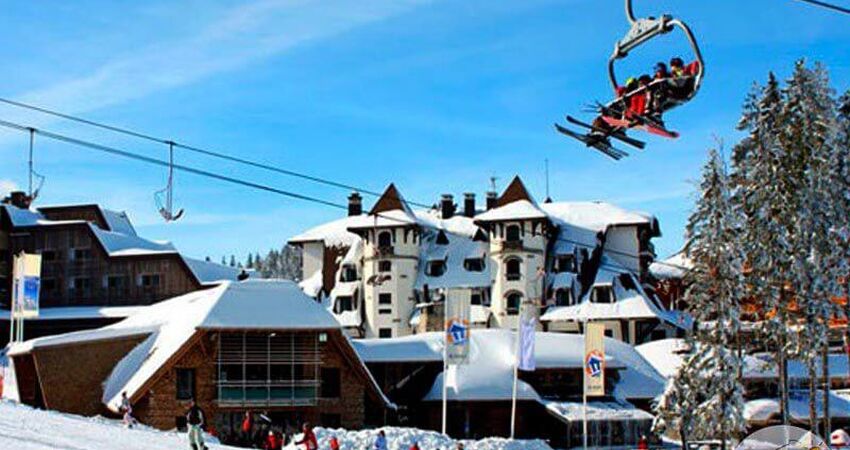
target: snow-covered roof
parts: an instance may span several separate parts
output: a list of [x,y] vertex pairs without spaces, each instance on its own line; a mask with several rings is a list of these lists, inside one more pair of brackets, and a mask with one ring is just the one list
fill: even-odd
[[[77,307],[44,307],[39,309],[39,317],[31,320],[65,320],[82,319],[125,318],[144,309],[146,306],[115,306],[111,307],[91,306],[79,306]],[[9,314],[9,310],[0,310],[0,320],[8,320]]]
[[[470,363],[459,366],[456,375],[457,387],[449,387],[449,398],[465,400],[497,400],[511,398],[512,377],[515,349],[515,331],[500,329],[476,329],[471,332]],[[410,362],[442,362],[444,339],[440,331],[420,334],[391,339],[365,339],[352,341],[361,358],[367,363]],[[616,392],[624,398],[652,398],[663,392],[664,380],[630,345],[605,337],[607,368],[622,369]],[[582,367],[583,353],[583,336],[575,334],[536,332],[535,357],[537,367],[541,369],[552,368],[578,369]],[[436,400],[442,398],[442,374],[437,378],[425,400]],[[521,399],[534,400],[540,399],[531,386],[520,387]]]
[[657,261],[650,264],[649,270],[652,275],[659,279],[679,279],[683,278],[687,270],[692,269],[692,262],[683,252],[679,252],[661,261]]
[[126,212],[109,210],[109,209],[100,208],[106,222],[111,231],[128,235],[135,236],[137,234]]
[[[761,398],[747,401],[744,406],[743,416],[746,421],[763,422],[778,419],[780,414],[779,400],[775,398]],[[795,421],[809,421],[809,401],[808,390],[791,390],[789,397],[789,417]],[[830,391],[829,396],[829,410],[831,418],[839,418],[843,419],[850,418],[850,401],[842,396]],[[816,393],[816,413],[818,418],[823,418],[823,391],[819,389]]]
[[578,202],[560,202],[544,203],[541,208],[552,218],[572,225],[576,227],[595,232],[604,231],[610,226],[621,225],[627,225],[652,224],[655,220],[653,215],[646,213],[626,210],[610,203],[598,201],[580,201]]
[[[688,353],[688,347],[683,338],[669,338],[638,345],[635,349],[660,373],[666,377],[672,376],[681,366]],[[772,361],[772,356],[765,353],[759,353],[744,356],[743,377],[748,380],[769,379],[777,378],[776,363]],[[847,357],[843,354],[828,354],[830,377],[843,380],[849,376]],[[805,363],[798,360],[790,360],[788,364],[788,374],[790,379],[807,379],[809,374]],[[819,358],[815,363],[817,373],[821,373],[821,361]]]
[[493,208],[483,213],[479,214],[475,217],[475,221],[486,222],[513,220],[544,219],[548,217],[546,213],[536,204],[528,200],[518,200],[499,207]]
[[[196,278],[203,284],[216,284],[223,281],[236,281],[243,270],[243,269],[233,267],[213,262],[186,257],[181,255],[183,259]],[[245,273],[250,277],[256,274],[253,270],[245,270]]]
[[31,226],[37,225],[41,222],[45,220],[41,213],[33,210],[20,208],[7,204],[0,204],[0,209],[5,210],[10,219],[12,225],[16,227]]
[[162,242],[154,241],[142,238],[135,235],[129,235],[117,232],[107,231],[100,228],[95,224],[87,222],[88,225],[109,256],[129,256],[158,254],[177,253],[176,248],[169,242]]
[[[422,290],[426,284],[431,288],[487,287],[491,285],[491,276],[488,266],[479,272],[467,270],[464,266],[465,259],[482,258],[485,264],[489,262],[487,258],[489,243],[476,241],[469,237],[445,232],[449,244],[441,244],[437,242],[438,233],[427,233],[422,239],[420,245],[420,262],[414,289]],[[428,274],[428,261],[445,261],[446,267],[445,273],[439,276],[432,276]]]
[[[606,401],[594,400],[587,402],[586,416],[588,421],[615,421],[654,420],[653,415],[636,407],[630,403],[624,400],[608,400]],[[571,402],[549,401],[540,401],[550,413],[567,423],[578,422],[582,422],[585,416],[585,410],[582,402]]]
[[289,239],[288,243],[293,244],[313,242],[323,242],[326,247],[350,247],[356,243],[361,239],[354,233],[348,231],[348,228],[354,224],[361,222],[363,217],[367,216],[348,216],[313,227]]
[[[626,269],[616,270],[618,266],[611,259],[603,256],[602,266],[598,271],[593,286],[613,286],[614,303],[596,303],[591,301],[592,290],[591,288],[578,304],[567,306],[551,306],[541,317],[541,321],[571,321],[656,318],[666,321],[677,326],[683,327],[687,326],[654,301]],[[626,288],[621,281],[620,276],[631,277],[631,288]]]

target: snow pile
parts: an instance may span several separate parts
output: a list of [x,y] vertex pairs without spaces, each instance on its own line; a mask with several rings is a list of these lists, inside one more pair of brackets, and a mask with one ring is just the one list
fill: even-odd
[[542,219],[547,217],[547,214],[534,203],[527,200],[518,200],[500,207],[494,208],[476,216],[476,221],[487,222],[511,220],[532,219]]
[[361,222],[362,218],[367,216],[346,216],[346,217],[329,222],[309,229],[289,239],[290,244],[313,242],[323,242],[326,247],[349,247],[359,242],[360,238],[355,234],[348,231],[349,226]]
[[679,279],[683,278],[686,272],[691,269],[692,263],[690,259],[684,255],[684,252],[679,252],[660,262],[654,262],[650,265],[649,269],[652,275],[659,279]]
[[[238,277],[243,271],[243,269],[229,266],[213,262],[186,257],[181,255],[186,264],[198,280],[203,284],[217,283],[223,281],[236,281]],[[255,275],[254,269],[248,269],[244,272],[250,277]]]
[[[501,438],[489,438],[477,441],[461,440],[455,440],[434,431],[428,431],[409,428],[386,427],[382,429],[386,435],[389,450],[408,450],[415,442],[424,450],[454,450],[458,442],[462,442],[467,450],[551,450],[551,447],[541,440],[518,440],[512,441]],[[315,428],[315,432],[321,449],[329,448],[329,440],[331,436],[336,436],[340,444],[341,450],[355,450],[372,449],[379,430],[348,431],[341,429],[335,429]],[[288,445],[285,449],[294,450],[302,450],[303,446]]]
[[643,212],[629,211],[609,203],[598,201],[587,201],[583,202],[566,202],[546,203],[542,205],[543,210],[550,216],[573,226],[596,232],[605,230],[612,225],[628,225],[651,224],[656,220],[653,215]]
[[323,275],[321,270],[318,270],[311,275],[300,282],[299,281],[299,286],[302,290],[306,294],[311,297],[316,298],[319,294],[323,286]]
[[[113,450],[117,448],[124,450],[169,450],[189,448],[187,435],[176,431],[164,432],[141,426],[130,429],[125,428],[120,421],[106,419],[99,417],[90,418],[49,411],[36,410],[26,406],[0,400],[0,448],[20,450]],[[207,437],[210,450],[235,450],[237,448],[216,444],[213,439]]]

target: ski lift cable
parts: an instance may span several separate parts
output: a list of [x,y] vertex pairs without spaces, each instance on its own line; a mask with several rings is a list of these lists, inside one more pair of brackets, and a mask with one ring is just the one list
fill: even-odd
[[[170,162],[124,150],[113,146],[109,146],[42,129],[38,129],[2,119],[0,119],[0,127],[37,134],[50,139],[81,147],[164,167],[170,167]],[[173,169],[205,177],[260,190],[341,210],[347,210],[347,205],[335,203],[331,201],[246,180],[181,164],[173,164]],[[590,249],[594,249],[594,246],[581,241],[556,236],[555,240]],[[640,255],[608,248],[607,253],[633,259],[641,259]],[[392,221],[408,224],[405,220],[377,213],[371,215]],[[687,270],[686,267],[661,261],[653,261],[656,263],[678,269]]]
[[[0,103],[34,111],[44,114],[117,133],[122,134],[149,141],[173,146],[185,150],[228,161],[303,179],[317,183],[338,188],[355,191],[379,198],[383,193],[350,184],[336,181],[283,168],[278,166],[239,157],[228,154],[178,142],[158,137],[142,132],[88,119],[74,115],[6,98],[0,97]],[[405,200],[406,203],[416,206],[430,208],[431,205],[421,204]]]
[[850,8],[837,5],[819,0],[796,0],[796,1],[809,4],[827,9],[838,12],[850,15]]

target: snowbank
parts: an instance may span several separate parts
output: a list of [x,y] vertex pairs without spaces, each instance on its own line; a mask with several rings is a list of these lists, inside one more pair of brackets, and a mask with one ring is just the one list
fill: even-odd
[[[169,450],[189,448],[187,435],[176,431],[164,432],[141,426],[130,429],[125,428],[120,421],[106,419],[99,417],[90,418],[49,411],[36,410],[29,407],[5,401],[0,401],[0,448],[20,450],[113,450],[117,448],[124,450]],[[234,450],[237,448],[215,444],[211,442],[207,444],[211,450]]]
[[[384,431],[386,435],[389,450],[408,450],[412,444],[416,442],[422,450],[455,449],[458,442],[463,442],[466,450],[551,450],[551,447],[541,440],[520,440],[512,441],[500,438],[489,438],[477,441],[461,440],[455,440],[434,431],[429,431],[407,428],[385,427]],[[378,430],[349,431],[340,429],[332,429],[316,428],[315,432],[319,441],[319,449],[329,448],[328,440],[332,436],[336,436],[340,443],[341,450],[356,450],[371,449],[378,434]],[[283,448],[294,450],[304,448],[291,445]]]
[[[174,431],[163,432],[142,426],[127,429],[118,420],[110,420],[99,417],[85,417],[49,411],[44,411],[5,401],[0,401],[0,448],[21,450],[111,450],[118,448],[125,450],[169,450],[189,448],[187,434]],[[413,442],[418,442],[422,450],[455,449],[456,441],[436,432],[405,428],[384,427],[390,450],[407,450]],[[371,448],[378,430],[350,431],[317,428],[316,433],[322,449],[328,448],[327,440],[334,434],[340,442],[342,450],[359,450]],[[541,441],[511,441],[495,438],[476,441],[462,441],[469,450],[552,450],[547,444]],[[207,435],[208,445],[211,450],[234,450],[238,448],[218,444]],[[284,448],[291,450],[302,449],[291,445]]]

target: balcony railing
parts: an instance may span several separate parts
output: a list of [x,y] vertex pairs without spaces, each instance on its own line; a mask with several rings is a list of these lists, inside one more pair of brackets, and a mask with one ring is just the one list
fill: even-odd
[[506,281],[516,281],[521,280],[522,276],[520,273],[509,273],[505,274]]
[[515,250],[520,251],[524,249],[523,242],[521,241],[504,241],[503,244],[503,249],[508,250]]

